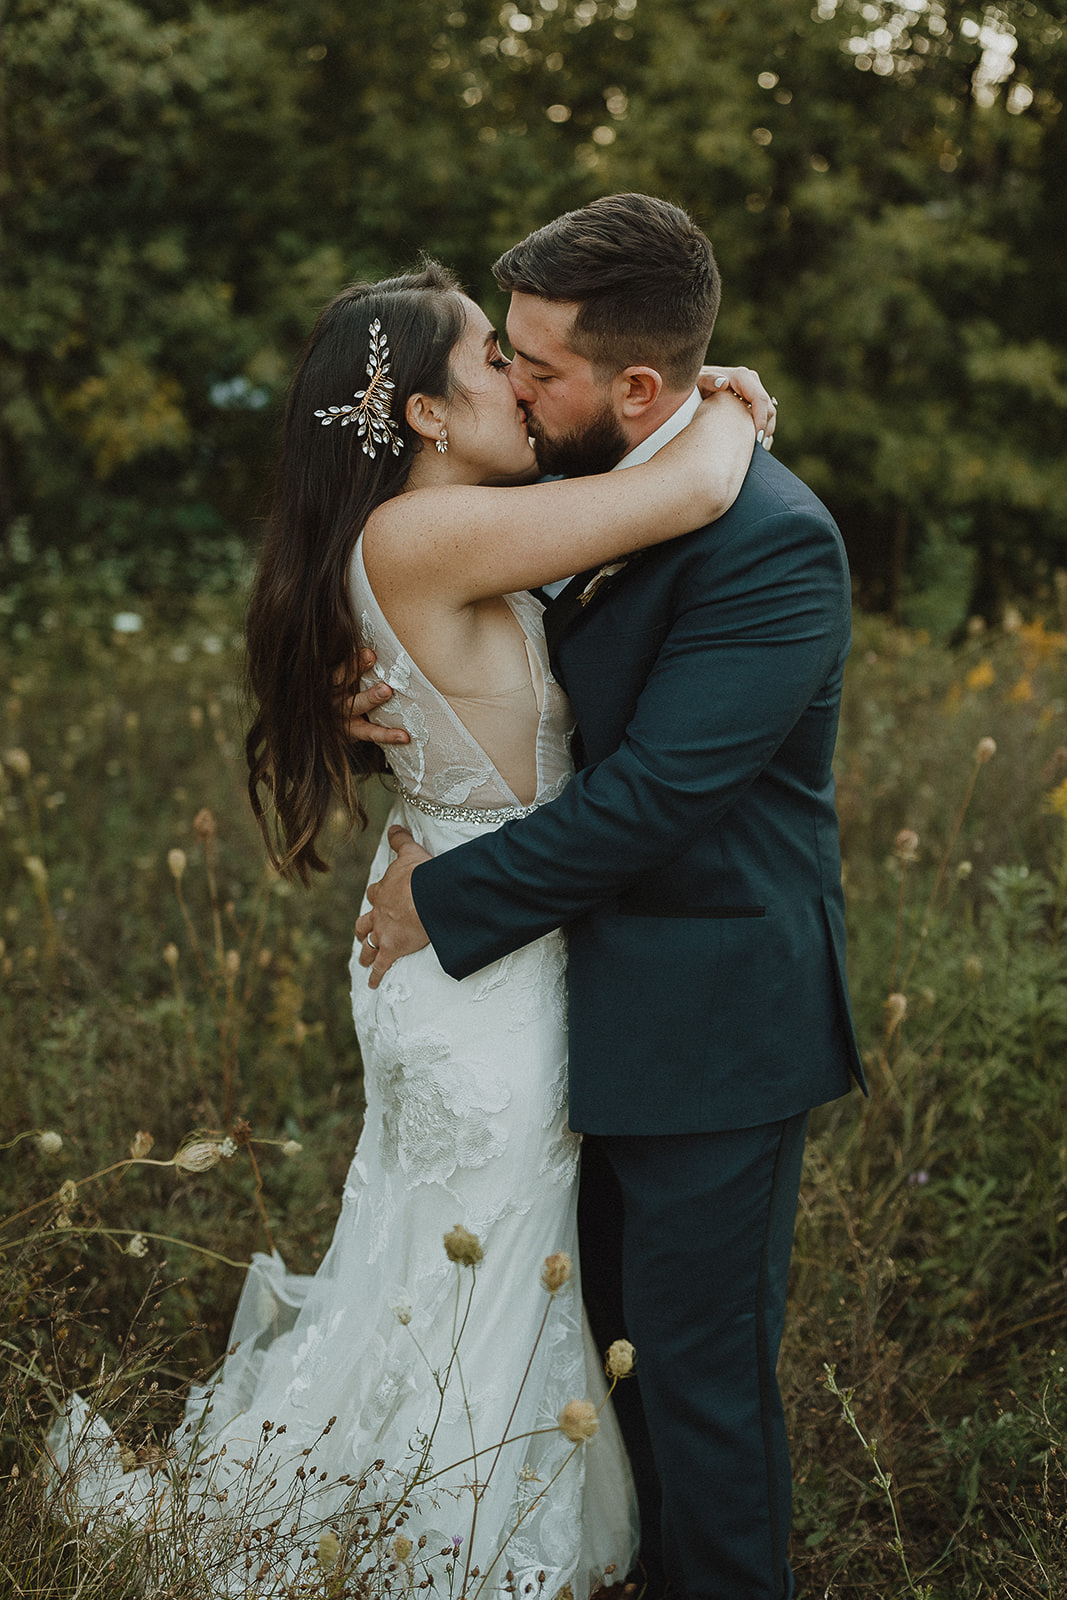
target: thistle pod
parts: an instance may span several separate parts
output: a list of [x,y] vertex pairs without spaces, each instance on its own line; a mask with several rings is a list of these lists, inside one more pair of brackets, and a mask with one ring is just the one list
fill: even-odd
[[541,1282],[548,1293],[553,1296],[570,1280],[573,1270],[573,1264],[570,1256],[564,1252],[557,1252],[546,1258],[541,1275]]
[[897,858],[903,863],[910,864],[916,861],[918,857],[919,835],[912,829],[902,829],[897,833],[895,843],[894,852]]
[[48,870],[42,858],[36,855],[30,855],[25,858],[23,864],[27,873],[34,883],[40,887],[47,885],[48,879]]
[[558,1426],[566,1438],[575,1444],[582,1444],[593,1438],[599,1429],[599,1421],[596,1408],[590,1400],[571,1400],[565,1405],[558,1418]]
[[978,741],[975,752],[975,759],[977,763],[984,764],[991,760],[996,753],[997,747],[995,740],[988,735]]
[[483,1259],[484,1251],[477,1236],[458,1223],[452,1230],[444,1235],[444,1247],[448,1259],[459,1265],[474,1267]]
[[129,1149],[131,1158],[135,1160],[145,1159],[150,1153],[155,1142],[151,1133],[145,1130],[138,1130],[130,1141]]
[[172,971],[177,967],[180,957],[179,951],[177,946],[172,940],[164,948],[162,952],[162,956],[165,963]]
[[330,1572],[336,1567],[340,1557],[340,1540],[335,1532],[329,1530],[320,1537],[317,1552],[317,1563],[320,1569],[326,1572]]
[[908,1009],[908,1001],[906,995],[899,993],[892,993],[887,997],[885,1008],[887,1036],[891,1036],[903,1021]]
[[36,1144],[40,1153],[45,1156],[53,1156],[59,1153],[63,1147],[63,1140],[61,1135],[54,1130],[44,1130],[37,1135]]
[[198,839],[205,843],[212,841],[217,836],[218,830],[217,823],[211,810],[204,806],[198,811],[193,820],[193,829]]
[[198,1139],[194,1137],[180,1147],[173,1159],[173,1163],[178,1171],[193,1174],[205,1172],[219,1163],[221,1151],[218,1139]]
[[414,1547],[410,1539],[401,1534],[396,1537],[393,1544],[393,1554],[400,1563],[405,1564],[410,1560]]
[[635,1351],[633,1346],[627,1339],[620,1339],[613,1342],[606,1353],[605,1364],[606,1375],[613,1379],[620,1379],[630,1374],[633,1370],[635,1359]]
[[30,758],[25,750],[21,748],[12,748],[5,752],[3,758],[4,763],[21,778],[26,779],[30,776],[32,765]]
[[178,848],[172,848],[167,855],[167,863],[169,871],[176,881],[180,881],[186,868],[187,860],[185,852]]

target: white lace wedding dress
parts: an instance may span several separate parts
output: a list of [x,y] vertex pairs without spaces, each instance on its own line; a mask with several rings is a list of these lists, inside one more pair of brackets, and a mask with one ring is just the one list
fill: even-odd
[[[569,1400],[604,1397],[604,1378],[581,1309],[575,1210],[579,1141],[566,1124],[565,954],[561,935],[545,937],[459,983],[443,973],[430,947],[398,963],[373,992],[353,953],[353,1009],[364,1060],[367,1109],[332,1245],[315,1277],[288,1274],[279,1256],[256,1255],[239,1305],[228,1357],[213,1391],[192,1394],[186,1423],[164,1472],[126,1471],[109,1429],[77,1398],[49,1441],[75,1508],[107,1506],[118,1519],[154,1518],[157,1534],[196,1519],[219,1540],[216,1594],[281,1595],[313,1571],[319,1537],[335,1534],[350,1563],[382,1580],[366,1594],[406,1591],[432,1577],[438,1595],[554,1597],[568,1585],[577,1600],[626,1574],[636,1547],[636,1512],[628,1463],[609,1404],[590,1443],[575,1447],[556,1423]],[[395,690],[383,719],[408,728],[411,744],[389,748],[398,797],[391,815],[436,855],[525,810],[453,708],[419,672],[378,609],[357,546],[350,583],[361,636],[377,653],[377,671]],[[525,637],[536,730],[536,804],[553,797],[568,780],[569,707],[550,674],[537,600],[515,594],[506,600]],[[458,1224],[476,1236],[485,1255],[474,1271],[447,1258],[442,1236]],[[576,1275],[553,1297],[540,1282],[545,1257],[562,1250],[574,1258]],[[384,837],[370,874],[378,878],[390,858]],[[477,710],[493,718],[491,695]]]

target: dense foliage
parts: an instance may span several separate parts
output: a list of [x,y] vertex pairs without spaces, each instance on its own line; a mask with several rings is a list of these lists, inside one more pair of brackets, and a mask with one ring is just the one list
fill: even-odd
[[1067,223],[1061,201],[1067,176],[1067,47],[1059,0],[494,0],[287,0],[9,0],[4,9],[0,202],[5,254],[0,330],[0,525],[7,611],[32,622],[40,613],[39,574],[60,569],[116,593],[130,585],[175,594],[232,583],[262,504],[274,401],[313,309],[346,279],[408,265],[423,248],[457,267],[474,292],[493,300],[487,266],[499,249],[561,210],[624,187],[660,192],[692,208],[716,242],[728,291],[712,354],[759,365],[785,407],[779,448],[840,517],[865,601],[952,628],[973,608],[993,618],[1011,593],[1044,595],[1067,550],[1067,465],[1062,447],[1067,391]]

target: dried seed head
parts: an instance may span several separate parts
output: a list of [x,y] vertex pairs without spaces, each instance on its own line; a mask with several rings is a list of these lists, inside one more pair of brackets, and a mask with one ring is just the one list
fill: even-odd
[[142,1258],[148,1254],[148,1241],[143,1234],[138,1233],[132,1236],[126,1248],[126,1253],[135,1258]]
[[898,1027],[905,1017],[908,1007],[908,1001],[906,995],[899,993],[891,993],[885,1003],[886,1026],[890,1034]]
[[55,1156],[63,1147],[63,1140],[61,1135],[53,1130],[44,1130],[38,1134],[36,1142],[39,1152],[46,1156]]
[[414,1546],[410,1539],[401,1534],[393,1542],[393,1552],[397,1560],[402,1563],[406,1563],[410,1560]]
[[895,856],[904,863],[911,863],[917,860],[918,855],[919,837],[917,833],[910,829],[903,829],[898,832],[895,842]]
[[[177,967],[180,957],[177,945],[173,942],[169,942],[164,948],[162,954],[164,962],[173,970]],[[176,877],[181,874],[175,874]]]
[[975,760],[980,764],[987,763],[996,754],[997,746],[995,741],[992,737],[986,736],[978,741],[975,752]]
[[78,1193],[77,1185],[73,1180],[67,1179],[61,1186],[58,1197],[60,1205],[65,1209],[69,1209],[77,1203]]
[[320,1537],[317,1553],[317,1565],[324,1571],[332,1571],[337,1565],[340,1555],[340,1542],[336,1533],[330,1530]]
[[150,1153],[155,1141],[151,1133],[145,1130],[138,1130],[131,1140],[129,1148],[131,1157],[136,1160],[146,1158]]
[[458,1223],[450,1232],[444,1235],[445,1250],[449,1260],[461,1265],[476,1266],[483,1258],[484,1252],[477,1236]]
[[41,885],[47,884],[48,878],[48,871],[41,857],[33,854],[24,858],[23,864],[27,873],[36,884]]
[[217,836],[218,829],[216,821],[210,809],[206,807],[199,809],[193,821],[193,828],[196,835],[202,842],[208,843]]
[[628,1375],[633,1371],[635,1356],[634,1346],[627,1340],[621,1339],[613,1342],[606,1353],[605,1370],[608,1377],[618,1379]]
[[573,1265],[570,1256],[564,1252],[557,1252],[546,1258],[541,1275],[541,1282],[550,1295],[555,1295],[572,1277]]
[[969,860],[963,860],[958,865],[956,869],[956,876],[959,881],[964,881],[970,877],[973,871],[973,863]]
[[232,1136],[228,1135],[221,1142],[218,1147],[220,1157],[230,1160],[237,1154],[238,1144]]
[[17,747],[5,751],[3,759],[5,764],[20,777],[24,779],[29,778],[32,768],[30,758],[25,750]]
[[984,970],[981,958],[973,954],[965,958],[964,969],[967,979],[973,984],[979,983],[982,979]]
[[571,1400],[565,1405],[558,1418],[558,1426],[567,1439],[576,1444],[583,1443],[594,1437],[600,1427],[595,1405],[589,1400]]
[[58,1230],[69,1230],[72,1226],[72,1219],[69,1213],[65,1210],[61,1209],[57,1215],[54,1226]]
[[218,1164],[220,1157],[220,1145],[217,1139],[198,1139],[194,1137],[180,1147],[173,1159],[175,1167],[180,1171],[190,1173],[198,1173],[206,1171]]
[[172,848],[167,855],[167,864],[170,871],[175,880],[180,880],[186,868],[187,860],[185,852],[178,848]]
[[225,973],[227,977],[232,978],[236,977],[240,969],[240,956],[238,950],[231,949],[226,951],[223,964]]
[[399,1323],[404,1326],[409,1325],[412,1319],[413,1309],[409,1300],[405,1297],[400,1299],[394,1304],[393,1309],[395,1315]]
[[299,1154],[302,1150],[302,1144],[294,1139],[290,1138],[284,1142],[281,1148],[283,1156],[287,1158],[292,1158]]

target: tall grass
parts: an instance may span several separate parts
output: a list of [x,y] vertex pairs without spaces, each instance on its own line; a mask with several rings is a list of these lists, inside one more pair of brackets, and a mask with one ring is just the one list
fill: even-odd
[[[306,895],[267,877],[243,796],[236,607],[205,599],[179,625],[148,616],[138,632],[56,609],[49,627],[4,649],[7,696],[0,710],[0,940],[0,1430],[0,1578],[15,1594],[74,1597],[144,1592],[143,1573],[113,1569],[46,1513],[41,1431],[66,1391],[94,1386],[131,1450],[149,1459],[180,1415],[185,1387],[221,1357],[248,1255],[274,1242],[295,1269],[313,1269],[328,1241],[360,1117],[360,1068],[347,1005],[347,957],[372,838],[334,839],[335,872]],[[874,1093],[826,1108],[814,1118],[798,1231],[790,1327],[783,1364],[797,1479],[794,1565],[809,1596],[1035,1597],[1067,1594],[1067,1301],[1062,1255],[1067,1198],[1065,903],[1067,899],[1067,639],[1041,623],[1012,620],[950,652],[920,636],[862,620],[849,672],[837,765],[856,1016]],[[214,1152],[199,1171],[189,1145]]]

